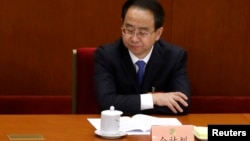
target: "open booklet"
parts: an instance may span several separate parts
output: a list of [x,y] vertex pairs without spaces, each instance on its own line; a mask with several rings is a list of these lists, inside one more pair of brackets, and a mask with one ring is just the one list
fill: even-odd
[[[131,117],[126,116],[122,116],[120,119],[120,129],[118,130],[126,132],[129,135],[137,135],[150,134],[151,126],[154,125],[182,125],[180,121],[176,118],[170,118],[158,117],[142,114],[137,114]],[[88,118],[88,120],[95,128],[99,130],[100,128],[100,118]]]

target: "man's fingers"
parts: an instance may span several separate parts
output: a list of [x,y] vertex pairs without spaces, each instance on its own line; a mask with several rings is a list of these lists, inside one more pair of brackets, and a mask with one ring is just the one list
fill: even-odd
[[183,112],[183,110],[177,102],[173,99],[170,101],[170,105],[167,106],[172,110],[170,111],[173,111],[175,113],[179,112]]
[[182,96],[178,94],[176,95],[172,98],[176,101],[177,101],[186,107],[188,106],[188,104],[186,100],[188,100],[184,98],[187,96],[183,97]]
[[180,92],[176,92],[175,94],[183,99],[188,100],[188,97],[184,94]]

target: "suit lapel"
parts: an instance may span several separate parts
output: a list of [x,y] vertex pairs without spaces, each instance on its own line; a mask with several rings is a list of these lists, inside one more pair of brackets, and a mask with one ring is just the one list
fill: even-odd
[[162,59],[160,46],[155,45],[155,46],[152,53],[148,63],[145,70],[144,79],[142,87],[142,91],[147,91],[149,90],[147,89],[152,87],[152,83],[153,79],[157,76],[159,71],[161,70],[163,65],[164,65],[164,60]]
[[136,87],[134,87],[139,93],[140,89],[139,86],[137,82],[137,77],[135,68],[130,56],[127,48],[125,47],[123,47],[121,55],[122,55],[122,60],[123,58],[124,65],[123,69],[124,69],[126,73],[125,76],[128,77],[128,78],[133,85],[134,86]]
[[144,77],[144,79],[142,83],[142,88],[140,88],[137,82],[137,77],[135,68],[130,56],[127,48],[123,45],[122,49],[121,50],[121,56],[123,60],[124,64],[123,63],[123,68],[125,71],[126,72],[125,77],[127,76],[130,81],[138,92],[139,93],[148,91],[149,90],[147,89],[152,87],[152,82],[159,72],[164,64],[164,60],[161,58],[164,58],[161,53],[161,46],[158,45],[160,44],[155,44],[155,46],[153,50],[150,58],[145,70]]

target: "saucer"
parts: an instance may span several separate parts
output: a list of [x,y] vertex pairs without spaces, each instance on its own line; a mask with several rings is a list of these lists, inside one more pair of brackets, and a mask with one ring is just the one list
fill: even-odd
[[120,138],[127,135],[127,133],[122,131],[118,131],[118,133],[114,134],[107,134],[101,133],[101,131],[100,130],[96,130],[95,133],[97,135],[107,139],[115,139]]

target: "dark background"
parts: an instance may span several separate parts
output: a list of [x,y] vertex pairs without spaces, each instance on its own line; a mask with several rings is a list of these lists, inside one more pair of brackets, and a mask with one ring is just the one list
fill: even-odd
[[[83,47],[94,47],[114,41],[121,35],[120,31],[121,21],[120,15],[122,5],[125,0],[17,0],[0,0],[0,95],[72,95],[72,49]],[[166,21],[164,27],[165,29],[162,38],[168,41],[181,46],[187,50],[189,55],[188,66],[189,76],[191,81],[192,91],[192,95],[224,95],[228,96],[237,95],[249,95],[250,91],[250,18],[250,0],[160,0],[164,7],[166,12]]]

